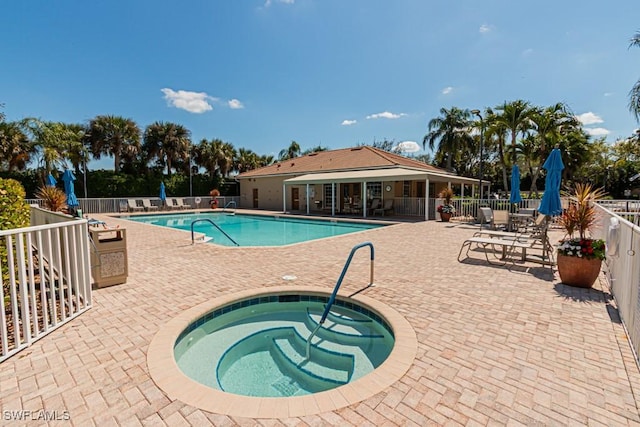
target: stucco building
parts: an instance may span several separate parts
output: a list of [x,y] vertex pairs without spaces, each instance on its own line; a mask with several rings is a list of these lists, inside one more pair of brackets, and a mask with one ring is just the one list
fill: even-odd
[[287,212],[331,215],[346,214],[365,217],[375,215],[416,216],[435,219],[435,198],[444,187],[451,187],[457,195],[467,196],[475,194],[478,184],[478,179],[461,177],[445,170],[422,162],[368,146],[318,152],[284,161],[240,174],[236,178],[240,186],[240,207],[256,209],[281,210]]

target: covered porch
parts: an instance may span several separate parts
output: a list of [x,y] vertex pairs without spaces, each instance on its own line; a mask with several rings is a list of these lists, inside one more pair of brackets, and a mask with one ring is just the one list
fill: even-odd
[[[428,219],[436,219],[437,194],[444,188],[452,188],[457,196],[474,198],[478,191],[479,180],[461,177],[451,174],[397,167],[393,168],[307,174],[284,180],[282,185],[283,205],[283,212],[300,212],[308,214],[347,215],[365,218],[375,216],[408,216]],[[483,182],[483,192],[488,195],[489,183]]]

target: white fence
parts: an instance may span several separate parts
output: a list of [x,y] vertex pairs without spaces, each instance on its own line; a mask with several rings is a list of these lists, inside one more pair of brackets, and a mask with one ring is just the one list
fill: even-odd
[[0,307],[0,363],[40,338],[76,317],[91,307],[92,303],[90,266],[89,259],[89,240],[86,220],[74,219],[68,216],[47,211],[31,206],[31,227],[0,231],[0,271],[0,299],[3,303]]
[[[634,350],[637,363],[640,347],[640,302],[638,298],[640,293],[640,228],[625,218],[637,219],[637,215],[629,216],[629,208],[625,202],[624,206],[600,201],[598,205],[598,210],[603,218],[602,226],[595,231],[595,237],[605,239],[607,246],[607,257],[604,267],[611,291],[616,300],[620,317],[626,328],[631,345]],[[620,212],[615,212],[608,208],[614,207],[622,209]]]
[[[129,198],[77,198],[80,204],[79,208],[84,214],[101,213],[111,213],[128,212],[128,207],[127,200],[130,199],[134,200],[149,199],[152,205],[161,206],[161,202],[159,198],[155,197],[133,197]],[[174,199],[182,199],[185,205],[189,206],[195,209],[203,208],[209,208],[211,203],[212,197],[208,196],[194,196],[192,197],[168,197],[167,200]],[[218,206],[221,208],[227,205],[230,201],[234,201],[239,204],[240,197],[217,196]],[[27,199],[28,204],[43,206],[43,201],[39,199]]]

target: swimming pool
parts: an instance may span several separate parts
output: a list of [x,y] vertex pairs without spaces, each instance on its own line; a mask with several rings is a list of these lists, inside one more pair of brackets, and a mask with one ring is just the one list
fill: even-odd
[[[201,220],[194,224],[193,231],[206,235],[212,243],[227,246],[235,246],[234,241],[240,246],[281,246],[371,229],[385,226],[381,224],[359,223],[355,222],[318,220],[283,217],[238,214],[232,215],[216,212],[207,212],[192,214],[165,214],[130,216],[125,218],[133,221],[184,230],[191,231],[191,225],[194,221]],[[213,221],[224,233],[208,222]]]
[[223,391],[247,396],[278,397],[300,396],[332,389],[356,380],[371,372],[387,358],[393,348],[394,338],[390,326],[380,315],[352,301],[337,298],[325,322],[310,342],[308,358],[306,352],[307,340],[319,323],[329,296],[291,293],[250,298],[218,308],[192,322],[178,338],[174,351],[176,362],[185,375],[205,385]]

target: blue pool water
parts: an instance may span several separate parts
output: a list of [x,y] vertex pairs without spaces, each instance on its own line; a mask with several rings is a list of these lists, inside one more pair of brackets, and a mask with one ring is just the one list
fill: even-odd
[[[207,213],[192,214],[144,215],[127,217],[129,220],[190,231],[192,222],[201,219],[209,219],[219,226],[224,232],[241,246],[280,246],[376,228],[383,225],[351,222],[301,219],[295,218],[237,214],[233,215],[222,213]],[[211,243],[228,246],[236,246],[233,242],[216,228],[206,221],[199,221],[194,226],[194,231],[212,238]]]
[[277,397],[299,396],[328,390],[353,381],[374,370],[388,357],[395,343],[389,325],[378,315],[354,303],[337,299],[327,319],[312,340],[310,358],[306,360],[306,340],[318,324],[328,298],[324,296],[302,295],[278,295],[258,297],[237,302],[210,312],[194,322],[180,335],[174,347],[174,356],[179,367],[190,378],[207,386],[227,392],[248,396]]

